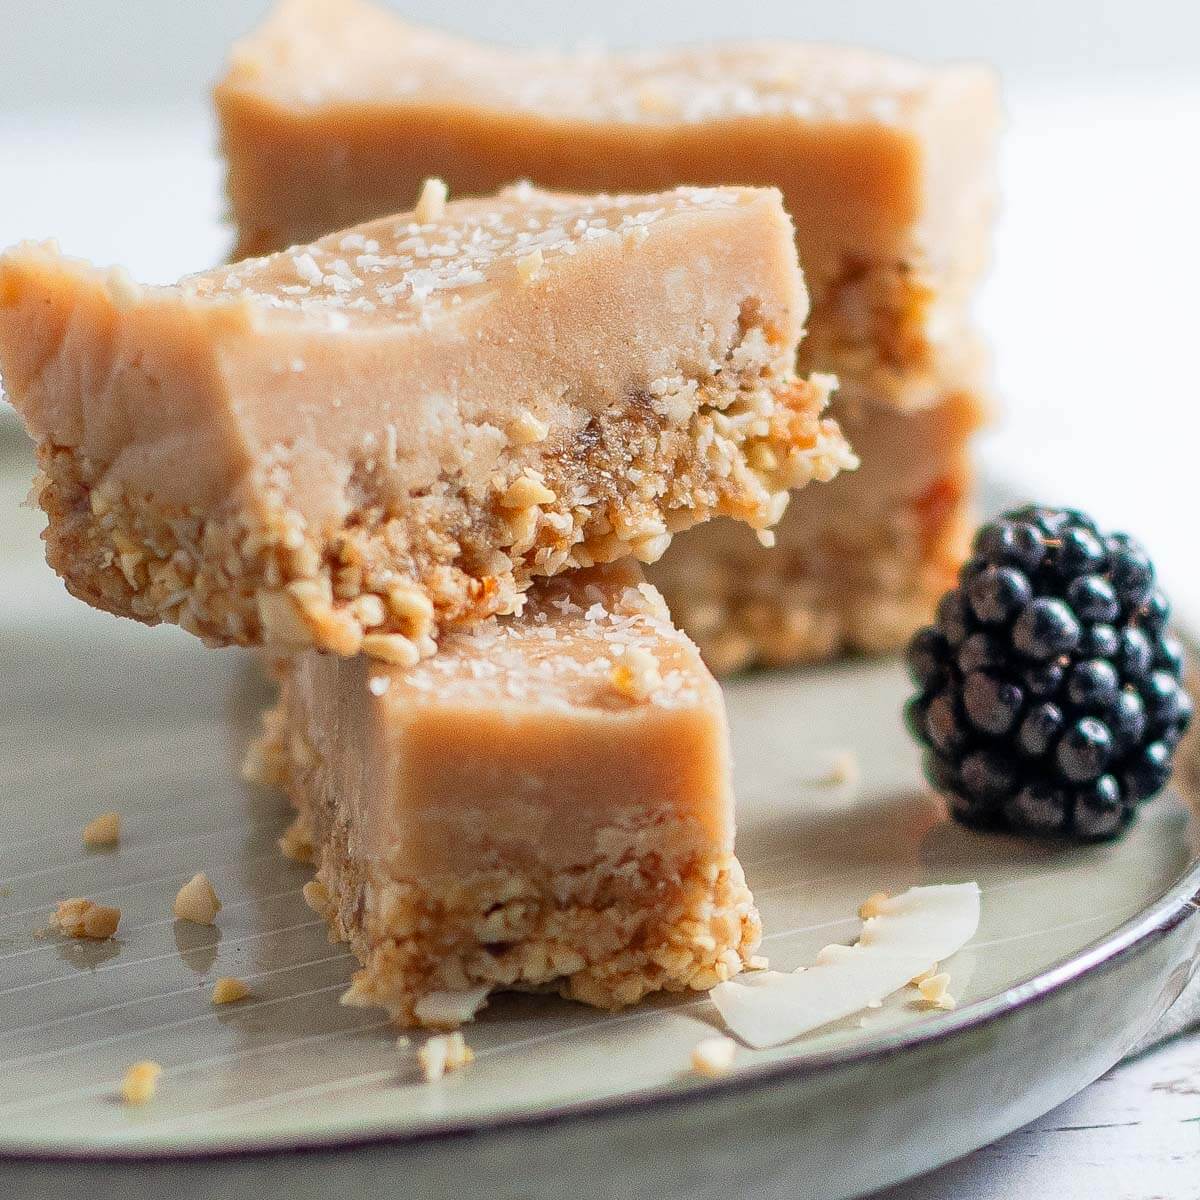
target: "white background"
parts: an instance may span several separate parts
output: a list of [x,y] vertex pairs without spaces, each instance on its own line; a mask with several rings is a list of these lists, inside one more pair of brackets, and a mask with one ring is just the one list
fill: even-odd
[[[978,56],[996,63],[1005,79],[1010,117],[1002,167],[1004,203],[992,271],[977,310],[993,346],[1002,417],[982,447],[986,462],[1031,495],[1080,504],[1148,541],[1183,607],[1200,620],[1197,500],[1200,495],[1200,378],[1194,362],[1200,313],[1200,5],[1182,0],[770,0],[610,0],[598,5],[535,0],[507,3],[411,0],[400,7],[411,17],[504,40],[548,44],[589,40],[621,45],[727,36],[788,36],[859,42],[937,59]],[[125,264],[148,281],[165,281],[220,259],[230,242],[220,216],[220,177],[205,96],[231,38],[253,25],[267,6],[257,0],[0,0],[0,243],[53,235],[71,252]]]

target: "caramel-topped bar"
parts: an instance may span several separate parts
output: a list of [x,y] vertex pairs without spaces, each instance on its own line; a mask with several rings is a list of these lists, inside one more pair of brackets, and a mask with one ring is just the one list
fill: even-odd
[[863,391],[901,407],[921,406],[940,396],[947,364],[965,354],[963,305],[985,259],[998,113],[994,76],[982,67],[934,67],[853,48],[771,42],[615,54],[518,50],[486,45],[407,24],[391,12],[358,0],[284,0],[261,28],[238,44],[216,93],[239,255],[272,250],[393,209],[413,194],[424,174],[439,174],[457,194],[483,194],[517,178],[571,190],[655,190],[679,183],[777,185],[793,218],[814,311],[800,369],[835,372],[849,395]]
[[702,990],[738,972],[759,941],[759,920],[736,858],[727,727],[720,691],[687,638],[672,627],[661,598],[632,564],[615,564],[537,584],[520,616],[495,618],[446,634],[436,656],[408,669],[308,652],[286,670],[280,707],[268,717],[266,738],[252,756],[252,775],[285,784],[300,816],[285,845],[316,860],[318,875],[305,894],[363,962],[347,1001],[385,1006],[403,1023],[454,1024],[469,1017],[491,989],[550,990],[600,1007],[623,1007],[656,990]]
[[835,424],[821,418],[825,388],[795,379],[792,365],[807,306],[788,219],[771,189],[684,188],[658,195],[583,198],[515,187],[493,198],[446,203],[444,188],[431,181],[413,212],[374,221],[274,255],[188,277],[172,287],[146,287],[34,244],[0,255],[0,368],[7,391],[39,445],[49,559],[76,595],[101,608],[149,622],[174,621],[211,642],[321,648],[409,664],[432,650],[438,627],[515,609],[533,578],[630,555],[649,562],[661,555],[673,533],[715,515],[732,516],[762,530],[780,518],[790,489],[854,463]]

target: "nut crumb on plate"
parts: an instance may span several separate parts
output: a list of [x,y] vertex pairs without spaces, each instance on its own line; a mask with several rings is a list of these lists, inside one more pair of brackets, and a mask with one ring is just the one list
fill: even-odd
[[116,933],[121,916],[121,910],[115,907],[100,905],[86,898],[71,898],[60,902],[52,918],[52,926],[69,937],[101,940],[109,938]]
[[923,978],[917,986],[923,1001],[933,1007],[945,1010],[950,1010],[956,1007],[957,1002],[948,992],[950,975],[944,972]]
[[122,1096],[125,1103],[133,1105],[144,1104],[153,1097],[157,1089],[158,1081],[163,1069],[157,1062],[146,1060],[132,1064],[125,1072],[122,1084]]
[[460,1031],[428,1038],[416,1054],[426,1080],[431,1083],[441,1079],[447,1072],[456,1070],[470,1063],[475,1057],[474,1052],[466,1042]]
[[732,1068],[737,1045],[731,1038],[724,1036],[706,1037],[696,1044],[691,1053],[691,1065],[694,1072],[703,1076],[714,1078],[728,1074]]
[[244,981],[235,977],[220,977],[215,981],[212,994],[212,1004],[219,1005],[233,1003],[243,999],[250,995],[250,988]]
[[106,812],[95,817],[84,827],[82,836],[84,844],[90,847],[104,847],[116,845],[120,838],[120,815],[116,812]]
[[173,910],[176,918],[199,924],[211,925],[222,906],[211,883],[203,872],[198,872],[185,884],[179,890],[174,901]]

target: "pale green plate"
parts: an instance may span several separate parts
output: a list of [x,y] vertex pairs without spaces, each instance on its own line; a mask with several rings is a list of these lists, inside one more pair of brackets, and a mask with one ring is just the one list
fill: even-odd
[[[266,693],[244,655],[208,652],[178,631],[146,631],[67,603],[34,558],[29,513],[0,530],[0,673],[5,689],[0,735],[0,1156],[0,1191],[75,1189],[90,1195],[330,1194],[380,1188],[417,1196],[769,1195],[844,1196],[886,1184],[973,1148],[1042,1113],[1100,1074],[1137,1042],[1185,985],[1200,944],[1196,824],[1177,792],[1152,806],[1130,836],[1115,846],[1063,850],[973,834],[950,824],[923,787],[899,715],[907,684],[894,663],[752,678],[729,688],[741,808],[740,851],[766,923],[765,951],[780,969],[807,962],[826,943],[855,938],[857,905],[870,892],[977,878],[985,892],[978,938],[947,965],[961,1008],[950,1014],[924,1013],[907,998],[775,1051],[740,1051],[732,1077],[709,1083],[687,1075],[689,1050],[720,1021],[705,998],[675,998],[611,1016],[548,998],[495,999],[468,1035],[478,1057],[470,1068],[430,1087],[377,1013],[338,1006],[353,964],[301,900],[305,871],[280,859],[273,845],[287,818],[280,798],[239,784],[235,766]],[[117,940],[99,945],[35,937],[58,899],[78,894],[117,904],[124,914]],[[196,869],[208,872],[225,904],[213,930],[172,922],[173,893]],[[125,1066],[148,1057],[166,1068],[155,1101],[131,1110],[114,1099]],[[78,831],[90,816],[111,808],[124,814],[124,840],[113,852],[84,851]],[[249,981],[253,999],[217,1010],[208,1001],[213,978],[228,973]],[[848,753],[859,767],[856,783],[824,782],[834,759]],[[0,513],[5,513],[26,467],[19,460],[0,486]],[[287,1148],[327,1149],[302,1156],[224,1157]]]

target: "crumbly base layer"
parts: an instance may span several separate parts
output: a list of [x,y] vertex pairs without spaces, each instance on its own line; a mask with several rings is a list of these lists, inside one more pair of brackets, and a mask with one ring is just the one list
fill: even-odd
[[327,649],[345,655],[363,653],[405,665],[433,652],[438,626],[514,610],[534,578],[631,555],[649,563],[660,557],[676,531],[720,513],[762,528],[780,519],[790,490],[856,464],[835,423],[821,417],[830,381],[792,382],[779,389],[760,377],[750,338],[730,357],[730,371],[701,387],[681,379],[665,383],[659,395],[638,397],[628,410],[598,417],[556,445],[536,423],[528,423],[485,495],[471,495],[449,480],[433,493],[383,507],[380,462],[360,464],[351,487],[361,501],[338,529],[312,529],[291,501],[285,464],[269,464],[247,502],[232,501],[222,513],[171,508],[145,496],[112,492],[99,468],[66,447],[40,446],[39,501],[49,517],[47,557],[75,595],[97,607],[149,623],[174,622],[212,643]]
[[455,1017],[455,998],[474,989],[549,992],[606,1010],[626,1007],[655,992],[703,991],[741,972],[761,940],[761,923],[736,856],[722,848],[699,849],[696,831],[686,819],[649,813],[643,822],[598,831],[596,861],[564,870],[498,865],[453,878],[398,877],[353,853],[354,833],[340,807],[322,793],[315,769],[290,751],[285,717],[268,715],[263,738],[248,759],[249,774],[267,783],[283,781],[299,814],[280,846],[289,857],[317,863],[316,877],[305,889],[306,900],[329,922],[331,940],[349,943],[361,965],[343,1002],[387,1009],[399,1024],[446,1027],[471,1018],[470,1007]]
[[[822,289],[813,286],[812,309],[797,360],[799,372],[831,372],[839,381],[839,397],[902,411],[915,411],[934,405],[945,395],[948,380],[978,375],[980,361],[985,357],[981,339],[968,322],[966,305],[969,289],[960,294],[944,285],[940,287],[905,262],[862,263],[854,260],[843,262],[841,272]],[[973,271],[962,282],[973,283]]]
[[650,574],[666,599],[675,623],[697,643],[708,667],[719,676],[758,666],[775,667],[823,662],[848,653],[881,654],[900,649],[915,630],[930,619],[939,598],[950,587],[967,552],[975,522],[971,478],[964,470],[885,513],[862,513],[848,507],[841,521],[807,528],[802,500],[780,528],[780,546],[766,551],[748,537],[709,543],[706,530],[695,530],[672,551],[681,558]]

